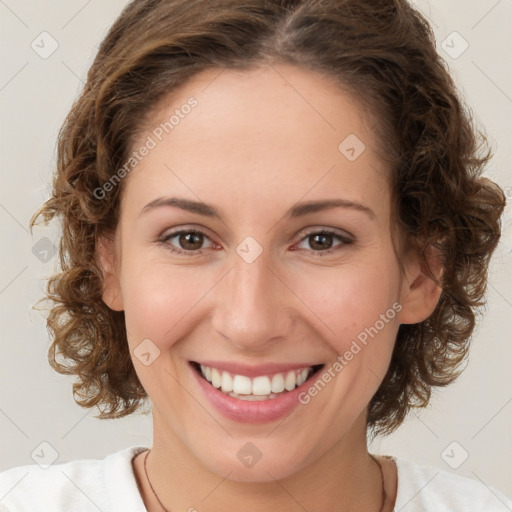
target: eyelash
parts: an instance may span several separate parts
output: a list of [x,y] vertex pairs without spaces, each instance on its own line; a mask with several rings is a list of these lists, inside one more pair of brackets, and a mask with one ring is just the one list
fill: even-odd
[[[170,233],[158,240],[158,243],[162,244],[169,250],[174,253],[181,255],[193,256],[202,254],[202,250],[186,250],[178,249],[169,243],[169,240],[183,234],[196,234],[203,235],[205,238],[210,239],[207,235],[201,231],[194,229],[182,230],[184,229]],[[319,230],[313,230],[308,232],[300,239],[299,243],[303,242],[313,235],[330,235],[342,242],[341,246],[349,245],[354,243],[354,239],[329,229],[323,229]],[[311,251],[320,256],[327,255],[339,250],[339,246],[335,246],[331,248],[323,251],[317,251],[310,249]]]

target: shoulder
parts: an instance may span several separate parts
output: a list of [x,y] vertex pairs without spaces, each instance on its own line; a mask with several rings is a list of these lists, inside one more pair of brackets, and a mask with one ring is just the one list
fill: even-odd
[[512,510],[512,500],[499,491],[479,481],[457,475],[434,467],[421,465],[404,459],[392,457],[396,464],[398,480],[395,510],[405,512],[481,512],[506,512]]
[[36,464],[19,466],[0,473],[0,512],[46,512],[50,510],[54,512],[77,510],[83,511],[126,512],[145,512],[132,468],[131,461],[134,456],[148,448],[140,446],[134,446],[111,454],[101,460],[91,459],[77,460],[65,463],[55,464],[45,469]]

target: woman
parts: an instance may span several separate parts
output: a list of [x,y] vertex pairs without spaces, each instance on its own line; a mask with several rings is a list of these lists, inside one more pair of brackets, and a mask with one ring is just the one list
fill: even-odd
[[499,510],[511,500],[483,484],[392,457],[370,455],[366,438],[395,431],[413,405],[427,406],[432,387],[452,383],[465,356],[486,285],[488,262],[497,243],[504,196],[499,186],[479,176],[489,156],[478,155],[478,137],[438,54],[427,21],[404,0],[176,1],[135,0],[126,8],[107,35],[90,70],[84,91],[70,112],[59,138],[58,166],[52,196],[39,213],[44,219],[62,218],[62,273],[49,280],[49,297],[54,303],[48,322],[55,338],[49,355],[55,370],[79,376],[74,391],[80,405],[100,408],[103,419],[130,415],[148,396],[153,406],[153,446],[128,448],[101,461],[77,461],[41,470],[31,467],[13,468],[0,477],[4,510],[99,510],[140,511],[296,510],[435,511]]

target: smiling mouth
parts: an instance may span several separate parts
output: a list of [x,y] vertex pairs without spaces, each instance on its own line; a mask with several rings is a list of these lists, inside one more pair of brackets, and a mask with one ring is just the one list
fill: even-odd
[[297,388],[303,384],[322,369],[325,365],[322,364],[299,368],[282,372],[252,377],[233,373],[195,362],[191,362],[192,366],[198,374],[212,386],[227,395],[241,400],[250,401],[260,401],[274,399],[279,397]]

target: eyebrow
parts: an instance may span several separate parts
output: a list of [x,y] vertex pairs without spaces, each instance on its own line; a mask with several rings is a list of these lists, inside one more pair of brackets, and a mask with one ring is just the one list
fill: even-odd
[[[304,202],[296,204],[287,211],[284,217],[293,218],[297,218],[309,214],[335,208],[342,208],[353,209],[365,213],[372,221],[376,218],[375,214],[369,207],[357,202],[343,199],[333,199],[331,200],[321,200]],[[141,215],[155,208],[166,206],[176,207],[185,211],[217,219],[223,221],[223,218],[218,209],[213,206],[203,202],[174,197],[160,197],[145,205],[140,214]]]

